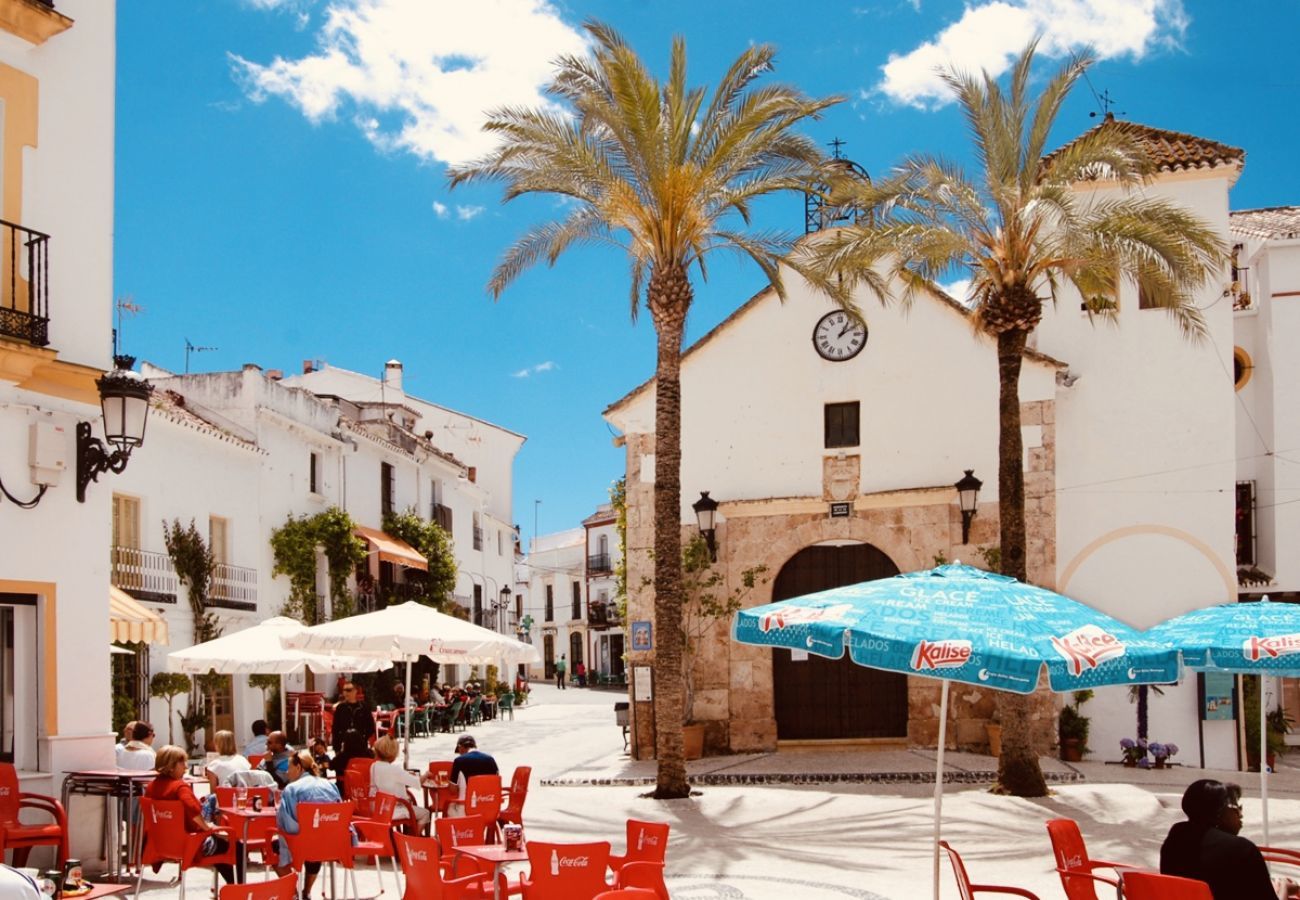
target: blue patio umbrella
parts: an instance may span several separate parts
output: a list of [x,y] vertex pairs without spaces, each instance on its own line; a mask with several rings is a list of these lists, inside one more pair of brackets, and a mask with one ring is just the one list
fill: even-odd
[[1034,690],[1044,669],[1052,690],[1063,692],[1117,684],[1170,683],[1180,677],[1177,651],[1106,615],[1065,596],[1000,575],[958,563],[828,590],[737,612],[732,637],[742,643],[803,651],[838,659],[846,653],[858,665],[942,680],[936,779],[933,870],[934,896],[938,898],[940,820],[949,683],[955,681],[1026,694]]
[[[1180,650],[1184,666],[1194,670],[1283,677],[1300,677],[1300,604],[1270,602],[1266,596],[1258,602],[1235,602],[1193,610],[1159,624],[1148,630],[1146,636]],[[1267,725],[1261,685],[1260,748],[1260,785],[1264,844],[1269,845],[1267,747]]]

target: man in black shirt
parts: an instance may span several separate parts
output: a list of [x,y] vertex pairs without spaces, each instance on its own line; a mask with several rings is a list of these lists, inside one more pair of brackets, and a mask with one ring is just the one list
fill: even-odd
[[373,714],[367,705],[356,700],[357,693],[354,683],[345,682],[343,689],[344,699],[335,706],[332,727],[331,744],[335,754],[332,764],[340,783],[340,794],[346,796],[343,792],[347,763],[354,758],[372,758],[369,741],[376,733]]
[[453,762],[450,774],[450,781],[458,786],[458,800],[449,805],[448,814],[455,816],[464,815],[464,799],[469,778],[480,775],[499,775],[499,768],[494,758],[490,755],[477,749],[476,741],[471,735],[463,734],[457,741],[456,749],[457,757]]
[[[1189,786],[1183,796],[1182,807],[1189,820],[1173,825],[1161,849],[1160,868],[1161,873],[1203,881],[1209,885],[1215,900],[1277,900],[1278,896],[1266,864],[1258,848],[1249,840],[1236,835],[1241,827],[1239,789],[1215,780],[1201,779]],[[1294,897],[1292,882],[1284,896]]]

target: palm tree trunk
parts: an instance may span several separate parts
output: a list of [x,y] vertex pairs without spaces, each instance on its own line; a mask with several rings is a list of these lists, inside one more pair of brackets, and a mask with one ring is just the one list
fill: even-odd
[[[997,334],[999,373],[999,508],[1001,573],[1023,581],[1027,580],[1023,448],[1020,412],[1019,379],[1028,332],[1012,328]],[[1031,739],[1030,728],[1031,697],[1007,692],[998,692],[997,710],[1002,730],[1002,748],[999,760],[998,787],[1003,792],[1022,797],[1046,796],[1047,789]]]
[[684,721],[683,632],[681,521],[681,402],[680,363],[686,315],[692,298],[690,282],[681,266],[656,267],[649,282],[647,300],[657,334],[654,513],[654,575],[656,644],[654,666],[654,688],[657,773],[656,799],[686,798],[691,794],[685,767],[682,727]]

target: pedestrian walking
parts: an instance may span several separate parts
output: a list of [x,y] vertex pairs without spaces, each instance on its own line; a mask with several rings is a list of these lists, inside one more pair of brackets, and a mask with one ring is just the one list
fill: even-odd
[[565,654],[562,654],[554,669],[557,688],[562,690],[566,689],[565,678],[567,669],[566,658]]

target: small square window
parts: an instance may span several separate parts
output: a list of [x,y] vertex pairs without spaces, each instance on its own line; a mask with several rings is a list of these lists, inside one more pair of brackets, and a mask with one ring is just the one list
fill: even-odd
[[860,402],[849,402],[824,404],[824,432],[826,448],[854,447],[860,444],[859,427]]

